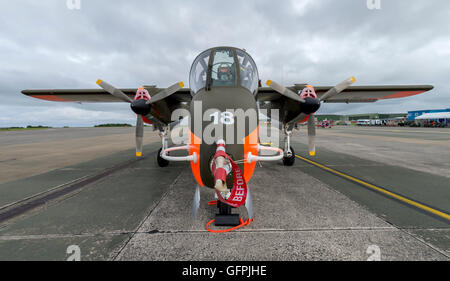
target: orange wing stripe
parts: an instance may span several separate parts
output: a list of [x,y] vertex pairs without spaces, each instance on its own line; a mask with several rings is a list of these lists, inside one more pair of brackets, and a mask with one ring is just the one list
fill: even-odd
[[400,91],[393,94],[379,98],[380,99],[388,99],[399,98],[411,96],[423,93],[424,91]]
[[66,99],[59,97],[61,96],[49,95],[30,95],[31,97],[44,100],[51,101],[65,102],[69,102],[71,101]]

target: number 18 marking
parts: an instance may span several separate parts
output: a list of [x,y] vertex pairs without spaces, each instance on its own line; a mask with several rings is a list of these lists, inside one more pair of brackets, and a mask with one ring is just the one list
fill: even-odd
[[[226,111],[220,113],[220,121],[222,124],[229,125],[234,124],[234,114],[231,112]],[[212,114],[209,116],[213,117],[213,123],[214,125],[218,125],[219,123],[219,112],[216,112]]]

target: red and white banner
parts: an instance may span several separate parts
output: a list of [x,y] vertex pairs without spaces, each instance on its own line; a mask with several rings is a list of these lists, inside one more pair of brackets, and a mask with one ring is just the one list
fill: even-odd
[[219,191],[217,189],[216,192],[217,196],[220,201],[233,207],[238,207],[244,204],[246,200],[247,194],[247,186],[245,181],[244,176],[241,170],[235,162],[223,151],[218,150],[216,153],[214,159],[220,156],[227,158],[230,162],[232,166],[233,178],[233,187],[231,191],[231,194],[228,199],[224,199]]

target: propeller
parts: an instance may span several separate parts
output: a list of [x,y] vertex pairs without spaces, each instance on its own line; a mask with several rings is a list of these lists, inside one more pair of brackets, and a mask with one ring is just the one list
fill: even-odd
[[142,155],[143,137],[144,126],[142,116],[137,115],[136,130],[136,135],[135,133],[136,139],[136,155],[137,157],[141,157]]
[[146,102],[146,104],[151,104],[161,100],[171,95],[176,92],[180,89],[184,87],[184,83],[181,81],[177,83],[176,83],[169,87],[159,92]]
[[[311,156],[315,156],[315,147],[316,127],[314,113],[310,113],[307,124],[308,138],[308,145],[309,155]],[[349,77],[351,78],[347,79],[330,89],[325,93],[321,96],[319,100],[322,102],[340,93],[347,88],[357,80],[353,77]]]
[[99,78],[96,83],[107,92],[112,95],[122,100],[122,101],[130,103],[131,108],[133,112],[137,113],[136,130],[136,156],[141,157],[142,155],[144,124],[142,117],[145,117],[159,127],[162,127],[162,122],[156,119],[151,115],[149,114],[151,109],[151,104],[161,100],[171,95],[176,92],[180,89],[184,87],[184,82],[179,82],[161,91],[152,97],[148,101],[144,99],[140,99],[134,100],[124,93],[119,89],[104,81]]
[[271,80],[269,80],[265,83],[274,90],[283,95],[291,99],[298,101],[302,103],[305,103],[305,100],[299,97],[299,95],[287,88]]
[[313,114],[312,112],[309,116],[307,123],[308,139],[308,145],[309,155],[311,156],[315,156],[315,144],[316,128],[314,112]]
[[347,79],[333,87],[323,94],[319,99],[311,97],[302,97],[291,90],[269,79],[266,84],[274,90],[283,95],[293,100],[298,101],[302,103],[302,113],[293,120],[291,121],[291,125],[287,127],[290,131],[296,122],[303,120],[309,115],[307,123],[308,139],[308,148],[310,157],[315,155],[315,147],[316,127],[314,113],[318,110],[320,106],[320,102],[323,102],[340,93],[356,81],[355,77],[351,77]]
[[114,96],[126,102],[132,103],[130,102],[134,101],[128,96],[120,90],[118,89],[106,82],[101,80],[102,79],[98,79],[96,83],[102,88],[109,93]]
[[338,94],[344,90],[356,81],[355,77],[350,77],[350,78],[345,80],[329,90],[324,94],[320,97],[320,101],[325,101],[330,98]]

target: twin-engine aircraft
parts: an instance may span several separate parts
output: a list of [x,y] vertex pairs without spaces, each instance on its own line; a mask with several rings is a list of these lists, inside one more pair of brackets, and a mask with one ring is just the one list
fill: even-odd
[[[136,134],[136,156],[142,156],[142,143],[144,123],[152,124],[155,130],[159,130],[161,137],[161,148],[157,155],[158,166],[165,167],[171,161],[189,161],[193,175],[198,184],[194,197],[193,212],[194,217],[200,203],[199,186],[215,189],[218,200],[219,213],[216,217],[216,225],[239,225],[239,218],[231,214],[231,208],[246,205],[249,217],[253,217],[251,198],[247,184],[251,178],[257,161],[282,161],[285,166],[294,165],[295,155],[290,143],[291,131],[300,123],[307,123],[309,155],[314,156],[316,151],[314,142],[316,128],[314,114],[324,102],[342,103],[373,102],[382,99],[400,98],[419,94],[432,89],[431,85],[391,86],[351,86],[356,80],[352,77],[334,86],[316,86],[301,84],[285,87],[271,80],[267,81],[267,87],[262,87],[255,62],[245,50],[232,47],[215,47],[204,51],[196,57],[191,67],[189,79],[190,88],[184,88],[182,81],[164,89],[153,86],[119,89],[99,79],[97,83],[102,89],[23,90],[22,94],[45,100],[61,102],[130,102],[132,112],[137,113]],[[272,121],[276,119],[282,125],[283,139],[282,147],[265,146],[259,143],[259,118],[261,110],[277,110],[277,116],[271,116]],[[168,147],[168,131],[181,121],[176,112],[184,112],[190,115],[188,129],[189,141],[187,145]],[[186,151],[185,156],[176,156],[178,150]]]

